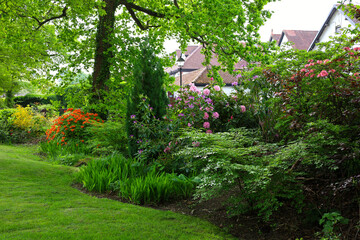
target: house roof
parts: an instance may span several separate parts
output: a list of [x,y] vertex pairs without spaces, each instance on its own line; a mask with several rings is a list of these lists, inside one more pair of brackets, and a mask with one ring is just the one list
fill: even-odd
[[280,46],[284,38],[285,35],[289,42],[295,43],[291,46],[295,49],[303,50],[307,50],[311,44],[318,32],[319,31],[299,30],[283,30],[281,34],[281,36],[278,42],[279,47]]
[[[189,83],[194,83],[195,85],[200,86],[210,84],[211,80],[208,76],[209,70],[206,66],[202,68],[182,75],[182,85],[185,86],[191,84]],[[221,71],[219,71],[219,74],[222,78],[224,83],[228,85],[231,85],[232,83],[237,81],[237,78],[227,72]],[[176,76],[174,84],[180,86],[180,76]]]
[[[201,69],[204,67],[203,62],[205,62],[205,55],[201,53],[203,46],[197,45],[195,46],[188,46],[185,53],[184,53],[186,57],[184,65],[181,69],[185,72],[188,72],[196,70]],[[172,74],[177,73],[179,70],[177,65],[176,64],[173,66],[165,69],[166,73]],[[234,68],[237,69],[241,69],[248,64],[247,63],[246,61],[242,60],[235,64]],[[212,59],[210,61],[210,65],[219,66],[220,64],[217,59],[217,55],[213,55]],[[181,53],[181,50],[176,50],[176,59],[178,59]]]
[[[197,80],[204,71],[206,71],[206,67],[203,66],[203,68],[190,72],[186,73],[182,75],[182,85],[185,86],[190,84]],[[174,84],[180,86],[180,76],[177,76],[175,79],[175,80]]]
[[282,34],[273,34],[273,31],[270,36],[269,42],[276,41],[277,44],[279,44],[279,40],[280,40]]
[[[214,55],[210,62],[210,66],[204,66],[203,63],[205,60],[205,56],[200,51],[204,48],[200,46],[188,46],[185,53],[184,53],[186,57],[184,65],[182,68],[183,72],[182,77],[182,81],[183,87],[191,83],[195,83],[197,85],[205,85],[210,83],[211,79],[207,76],[210,69],[212,65],[218,66],[220,65],[217,59],[216,55]],[[222,71],[218,71],[223,80],[225,84],[230,84],[236,81],[236,77],[231,75],[232,74]],[[246,61],[242,60],[235,64],[234,69],[237,70],[243,69],[244,67],[248,65]],[[176,74],[179,70],[178,66],[175,65],[171,67],[164,70],[170,74]],[[174,84],[180,86],[180,76],[176,76]],[[181,51],[177,49],[176,54],[176,58],[180,58]]]
[[348,16],[346,14],[341,8],[340,10],[340,4],[334,4],[329,14],[321,28],[316,36],[310,45],[308,49],[308,51],[312,51],[315,46],[317,42],[318,43],[320,38],[324,32],[326,28],[329,24],[335,13],[337,11],[341,14],[348,20],[351,25],[355,26],[355,24],[360,23],[359,19],[355,18],[351,18]]

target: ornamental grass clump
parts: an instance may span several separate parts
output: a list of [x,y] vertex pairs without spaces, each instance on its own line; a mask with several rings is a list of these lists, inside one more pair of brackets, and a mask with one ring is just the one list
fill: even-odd
[[67,145],[69,141],[76,142],[79,144],[83,144],[88,140],[89,136],[88,132],[86,130],[90,127],[98,124],[102,124],[104,121],[99,117],[97,113],[85,113],[80,109],[74,109],[70,108],[64,112],[66,113],[54,120],[54,124],[46,132],[46,138],[48,143],[52,142],[56,142],[56,144],[62,146]]
[[154,167],[148,167],[144,164],[136,160],[126,158],[119,154],[116,154],[103,158],[94,159],[85,166],[81,167],[77,175],[78,181],[82,183],[84,187],[90,191],[94,191],[102,193],[107,192],[114,192],[124,199],[137,204],[154,204],[170,201],[176,199],[180,199],[187,198],[191,196],[196,185],[196,181],[181,174],[170,173],[166,173]]

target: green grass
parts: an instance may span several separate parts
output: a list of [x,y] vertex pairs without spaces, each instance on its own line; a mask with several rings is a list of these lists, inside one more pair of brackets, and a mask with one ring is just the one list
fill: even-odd
[[71,187],[74,178],[73,174],[75,169],[71,167],[53,165],[34,155],[35,149],[30,147],[20,146],[10,146],[0,145],[0,239],[88,239],[122,239],[167,239],[235,239],[209,223],[200,219],[167,211],[162,211],[123,203],[108,199],[100,199],[85,194]]

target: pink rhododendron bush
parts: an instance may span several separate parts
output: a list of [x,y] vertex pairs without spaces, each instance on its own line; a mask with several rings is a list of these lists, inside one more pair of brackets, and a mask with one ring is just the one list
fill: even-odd
[[198,131],[210,134],[218,132],[226,131],[232,128],[245,127],[253,127],[258,126],[251,111],[249,111],[239,98],[234,95],[229,96],[224,93],[219,85],[212,85],[206,86],[201,92],[195,85],[190,85],[180,90],[177,97],[168,105],[167,113],[163,119],[156,118],[150,105],[147,99],[144,97],[138,108],[141,112],[131,114],[130,117],[132,126],[138,134],[137,136],[130,135],[129,140],[136,144],[138,149],[136,157],[145,161],[151,161],[159,158],[167,161],[172,158],[171,154],[176,150],[192,144],[191,138],[185,141],[179,139],[183,132]]
[[211,133],[221,131],[226,131],[232,128],[243,127],[255,127],[256,123],[250,111],[246,111],[246,107],[240,98],[239,100],[236,95],[226,95],[218,85],[208,85],[201,91],[193,84],[181,90],[178,97],[176,97],[173,103],[169,104],[168,113],[168,119],[171,121],[177,121],[178,125],[182,127],[188,127],[198,129]]

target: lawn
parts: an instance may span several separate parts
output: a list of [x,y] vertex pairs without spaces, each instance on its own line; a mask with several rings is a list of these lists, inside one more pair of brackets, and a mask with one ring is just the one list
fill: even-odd
[[108,199],[101,199],[87,195],[71,187],[74,177],[75,168],[50,164],[34,154],[36,147],[14,146],[0,145],[0,239],[123,239],[217,239],[234,239],[218,228],[203,220],[171,212],[131,205]]

